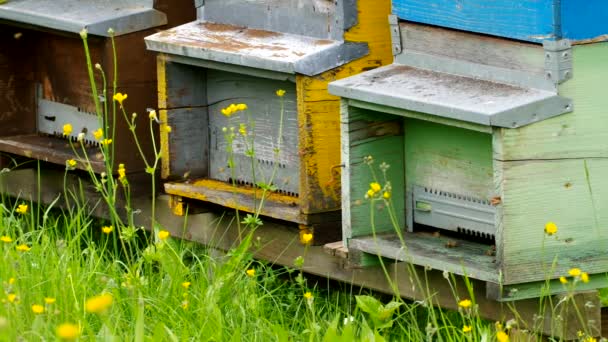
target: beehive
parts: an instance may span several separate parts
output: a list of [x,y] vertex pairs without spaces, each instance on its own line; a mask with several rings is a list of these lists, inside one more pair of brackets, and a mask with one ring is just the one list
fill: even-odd
[[[155,56],[146,50],[143,38],[153,32],[153,28],[180,24],[193,19],[195,15],[189,1],[170,1],[151,1],[143,0],[121,1],[19,0],[0,4],[0,36],[2,48],[0,52],[0,143],[0,152],[27,157],[64,165],[66,160],[74,158],[72,149],[62,134],[64,124],[69,123],[75,128],[69,139],[75,139],[80,132],[85,133],[93,169],[98,172],[106,171],[92,132],[100,127],[92,97],[83,45],[79,32],[86,27],[88,31],[88,37],[93,63],[100,63],[105,69],[107,79],[111,84],[113,77],[112,47],[108,32],[109,27],[115,31],[118,62],[118,91],[128,94],[126,109],[144,114],[147,107],[154,107],[156,102],[156,89]],[[119,114],[118,121],[105,123],[116,128],[116,161],[126,163],[129,171],[136,171],[142,164],[127,126]],[[139,135],[145,150],[149,150],[150,138],[146,115],[140,115]],[[101,89],[102,81],[98,72],[97,83]],[[110,102],[113,95],[111,91],[107,96]],[[79,163],[78,167],[83,168],[86,163]]]
[[[331,83],[329,92],[342,97],[342,160],[346,167],[342,177],[343,219],[343,241],[351,250],[398,259],[487,281],[488,295],[502,300],[538,296],[542,280],[553,279],[552,291],[564,291],[557,279],[574,266],[596,275],[579,289],[606,286],[602,273],[608,271],[608,257],[604,252],[608,241],[607,218],[602,209],[608,199],[608,185],[603,176],[607,170],[608,118],[605,114],[607,98],[602,84],[608,75],[608,43],[603,42],[607,28],[600,23],[608,5],[598,2],[575,5],[570,1],[561,1],[561,14],[554,12],[553,1],[494,2],[472,1],[455,4],[442,1],[422,1],[394,0],[393,11],[403,19],[483,33],[479,34],[423,25],[391,17],[395,59],[394,64]],[[367,156],[374,158],[371,168],[379,175],[381,162],[388,164],[387,179],[392,185],[391,200],[395,215],[391,221],[389,203],[382,199],[371,201],[364,196],[374,180]],[[559,229],[555,237],[546,235],[544,229],[546,222],[554,222]],[[403,232],[404,248],[396,232]]]
[[[200,200],[250,212],[255,210],[261,191],[252,185],[270,177],[276,163],[277,176],[272,184],[278,189],[269,196],[262,210],[263,215],[312,227],[325,223],[339,229],[340,181],[339,99],[326,91],[328,82],[387,64],[392,60],[389,29],[386,23],[390,8],[389,1],[328,1],[307,0],[296,3],[280,1],[209,0],[199,4],[199,20],[146,38],[148,48],[158,52],[160,120],[172,127],[172,133],[161,136],[163,147],[170,157],[163,160],[163,177],[170,181],[165,184],[165,191],[174,196],[175,211],[179,213],[184,199]],[[230,169],[223,128],[238,127],[245,122],[254,135],[256,182],[253,178],[251,158],[246,155],[242,136],[237,136],[234,146],[235,165]],[[285,90],[282,141],[278,158],[273,154],[278,142],[281,102],[274,92],[279,89]],[[250,109],[228,118],[219,112],[232,103],[246,103]]]

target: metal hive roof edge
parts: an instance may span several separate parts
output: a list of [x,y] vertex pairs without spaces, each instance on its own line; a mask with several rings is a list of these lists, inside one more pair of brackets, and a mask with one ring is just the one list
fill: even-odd
[[368,54],[367,44],[353,43],[335,40],[316,38],[298,35],[209,22],[192,22],[149,36],[144,39],[149,50],[192,58],[273,71],[292,74],[300,74],[312,76],[339,66]]
[[0,6],[0,19],[30,25],[74,33],[78,33],[85,27],[90,35],[109,37],[107,30],[111,27],[117,36],[165,25],[167,21],[166,15],[152,7],[152,1],[146,0],[81,0],[77,1],[67,0],[10,0]]
[[463,121],[489,126],[515,128],[572,111],[572,101],[548,90],[529,88],[429,70],[398,64],[394,64],[330,83],[329,90],[331,94],[351,99]]

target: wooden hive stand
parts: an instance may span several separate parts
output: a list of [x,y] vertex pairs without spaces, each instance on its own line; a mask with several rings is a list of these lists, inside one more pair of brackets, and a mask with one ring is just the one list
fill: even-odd
[[[172,206],[177,214],[184,215],[184,203],[202,201],[253,213],[259,205],[262,191],[258,185],[270,181],[272,173],[277,173],[271,184],[277,189],[267,196],[261,214],[273,218],[299,224],[302,233],[314,230],[316,243],[334,239],[340,234],[340,179],[339,98],[327,93],[327,84],[331,81],[385,65],[392,60],[387,17],[390,11],[390,1],[363,0],[355,2],[341,0],[322,4],[317,1],[300,1],[298,5],[283,1],[235,1],[210,0],[198,3],[200,16],[196,21],[146,38],[148,49],[160,52],[158,57],[159,103],[161,121],[173,128],[170,134],[161,134],[161,144],[168,158],[163,159],[162,175],[167,181],[165,191],[173,196]],[[237,103],[246,103],[249,109],[227,117],[221,114],[221,109]],[[229,144],[226,135],[232,127],[235,133],[234,143]],[[274,93],[280,89],[287,91],[281,99]],[[239,133],[240,124],[245,125],[246,135]],[[254,158],[246,152],[252,148],[256,151]],[[230,146],[233,152],[231,158],[227,150]]]
[[[578,267],[589,274],[590,282],[578,282],[577,291],[592,290],[608,286],[605,275],[608,270],[608,220],[604,208],[608,200],[608,117],[605,113],[608,103],[605,81],[608,76],[608,43],[604,42],[608,29],[601,23],[608,12],[608,4],[595,2],[579,6],[570,1],[526,1],[470,2],[460,8],[446,1],[427,2],[395,0],[393,4],[392,30],[395,59],[394,64],[331,83],[329,92],[342,97],[342,157],[345,168],[342,179],[343,219],[343,241],[349,250],[401,260],[482,280],[487,283],[487,296],[500,301],[539,297],[546,279],[550,284],[550,293],[565,292],[558,278]],[[375,178],[370,170],[374,170],[382,187],[390,180],[393,218],[389,202],[381,198],[385,189],[372,194],[373,200],[364,198]],[[549,221],[559,228],[551,237],[543,231]],[[380,164],[391,165],[383,179]],[[406,20],[435,25],[428,26]]]
[[[147,115],[143,115],[147,107],[154,107],[156,100],[155,56],[146,50],[143,38],[159,28],[167,28],[193,19],[195,15],[189,0],[169,1],[134,0],[127,3],[123,1],[20,0],[6,2],[0,6],[0,37],[2,44],[0,55],[0,146],[0,152],[65,165],[66,161],[75,157],[66,138],[62,136],[64,124],[71,123],[74,131],[68,138],[75,141],[79,133],[84,133],[91,165],[95,173],[106,170],[93,132],[100,127],[91,91],[83,44],[79,34],[86,26],[92,63],[99,63],[104,69],[110,86],[113,79],[113,52],[108,29],[114,29],[118,62],[118,92],[129,94],[125,106],[131,112],[139,112],[137,133],[145,151],[151,153],[151,141]],[[126,163],[128,172],[143,171],[143,164],[124,119],[119,113],[115,123],[111,118],[104,124],[117,130],[114,141],[116,165]],[[98,89],[103,85],[100,74],[96,71]],[[85,169],[87,164],[81,159],[77,168]],[[106,98],[109,105],[113,96],[111,89]]]

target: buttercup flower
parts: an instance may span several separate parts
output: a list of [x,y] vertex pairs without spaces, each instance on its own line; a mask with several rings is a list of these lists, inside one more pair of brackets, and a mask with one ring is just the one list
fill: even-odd
[[569,275],[573,277],[577,277],[581,275],[582,271],[578,268],[573,268],[568,271]]
[[119,179],[122,180],[126,178],[126,171],[125,167],[123,163],[120,163],[118,167],[118,171]]
[[305,299],[309,300],[313,299],[313,297],[312,293],[308,291],[309,292],[304,293],[304,295],[303,295]]
[[581,281],[584,283],[588,283],[589,281],[589,276],[587,272],[582,272],[580,276]]
[[509,336],[503,331],[499,331],[496,333],[496,337],[499,342],[508,342],[509,340]]
[[66,161],[66,165],[70,168],[72,168],[76,167],[77,163],[74,159],[70,159]]
[[14,302],[18,301],[17,295],[13,293],[9,293],[8,295],[7,293],[7,300],[11,303],[16,303]]
[[23,252],[26,252],[30,250],[32,248],[25,244],[21,244],[17,246],[16,245],[16,250]]
[[387,191],[386,190],[383,194],[383,198],[386,199],[390,199],[391,195],[391,193]]
[[26,214],[28,210],[28,205],[26,204],[20,204],[15,210],[17,213],[22,214]]
[[56,298],[50,297],[45,297],[44,300],[46,304],[50,305],[55,303],[56,302]]
[[562,275],[559,279],[559,281],[563,284],[567,284],[568,282],[567,278],[563,276]]
[[236,107],[237,111],[243,111],[249,108],[248,107],[246,104],[242,103],[241,104],[237,104]]
[[372,182],[371,184],[370,182],[370,191],[371,189],[374,193],[378,193],[381,189],[382,188],[380,184],[376,182]]
[[103,130],[100,128],[96,130],[93,133],[93,135],[96,140],[100,140],[103,136]]
[[469,333],[472,329],[473,328],[469,325],[464,325],[462,329],[463,333]]
[[558,229],[556,224],[552,222],[548,222],[547,224],[546,222],[545,228],[544,230],[546,234],[550,236],[555,234],[556,232],[557,234]]
[[285,95],[286,91],[282,89],[280,89],[276,91],[276,95],[280,97],[283,97]]
[[256,272],[255,269],[250,269],[246,270],[246,272],[247,276],[252,277],[254,277]]
[[96,314],[102,313],[109,309],[113,301],[113,297],[109,294],[102,294],[88,299],[85,303],[85,310],[90,313],[98,313]]
[[111,144],[112,143],[112,139],[108,139],[106,138],[102,140],[101,139],[100,143],[105,146],[107,146]]
[[105,226],[101,228],[103,233],[106,234],[110,234],[114,229],[114,227],[112,226]]
[[161,230],[158,232],[158,236],[160,240],[165,240],[170,237],[170,232],[169,232],[165,230]]
[[123,101],[127,99],[127,94],[123,94],[119,92],[120,93],[116,93],[113,97],[113,99],[119,103],[121,107],[123,105]]
[[184,289],[188,289],[190,287],[191,283],[192,282],[187,281],[185,283],[184,281],[181,285]]
[[311,242],[313,238],[313,234],[311,233],[305,233],[303,234],[302,235],[301,240],[303,244],[307,244]]
[[65,136],[70,135],[73,131],[73,126],[71,124],[67,123],[68,124],[63,125],[63,135]]
[[58,338],[69,341],[71,340],[75,340],[80,336],[81,332],[80,328],[78,325],[69,323],[62,323],[64,324],[59,325],[56,330],[56,334]]
[[5,243],[10,243],[14,240],[9,236],[4,235],[6,236],[0,236],[0,241],[4,242]]
[[465,299],[458,302],[458,306],[466,309],[470,307],[471,307],[472,303],[471,300],[467,299]]
[[248,105],[242,103],[240,104],[230,104],[228,107],[221,109],[221,113],[227,117],[229,117],[235,113],[239,111],[242,111],[248,109]]
[[32,312],[36,314],[42,314],[44,312],[44,308],[43,306],[38,304],[35,304],[31,306],[31,308]]

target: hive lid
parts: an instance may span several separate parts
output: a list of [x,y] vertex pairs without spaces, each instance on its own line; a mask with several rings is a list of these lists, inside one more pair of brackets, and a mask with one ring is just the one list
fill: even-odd
[[330,83],[329,88],[330,93],[346,98],[408,110],[463,121],[484,125],[514,128],[572,111],[571,100],[558,96],[556,92],[539,89],[522,87],[475,78],[439,72],[398,64],[393,64],[354,76]]
[[167,24],[166,14],[154,9],[151,0],[80,0],[76,1],[70,0],[10,0],[0,6],[0,20],[7,20],[47,28],[76,33],[80,32],[83,28],[87,28],[89,34],[108,37],[108,28],[113,28],[116,36]]
[[209,22],[193,22],[149,36],[145,39],[148,49],[154,51],[223,63],[292,74],[296,73],[312,76],[344,64],[368,53],[367,44],[357,44],[334,40],[313,38],[311,37]]

